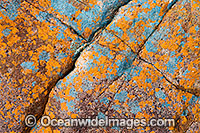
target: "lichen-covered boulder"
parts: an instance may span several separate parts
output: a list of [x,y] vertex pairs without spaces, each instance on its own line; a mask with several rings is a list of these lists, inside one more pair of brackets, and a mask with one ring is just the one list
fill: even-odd
[[[116,1],[110,2],[106,1],[102,2],[96,1],[91,1],[85,5],[83,3],[70,1],[37,1],[23,0],[25,1],[17,0],[6,0],[1,1],[0,24],[0,70],[1,108],[0,131],[21,131],[25,129],[24,122],[25,115],[32,113],[38,118],[42,115],[48,98],[48,94],[55,85],[58,80],[67,74],[73,69],[75,61],[80,50],[86,45],[91,42],[92,38],[98,30],[103,28],[108,23],[111,21],[119,7],[127,3],[129,1]],[[60,13],[64,17],[69,19],[69,22],[59,16]],[[60,9],[66,9],[64,11]]]
[[[0,132],[25,132],[29,131],[34,132],[153,132],[198,132],[200,123],[199,118],[200,108],[200,77],[199,64],[200,50],[199,46],[200,40],[200,3],[196,0],[144,0],[140,1],[136,0],[95,0],[83,1],[79,0],[73,1],[69,0],[63,1],[50,0],[44,1],[40,0],[36,1],[30,0],[2,0],[0,4],[0,87],[1,92],[0,99]],[[142,119],[149,120],[153,118],[173,118],[177,125],[170,127],[158,127],[148,126],[130,127],[132,128],[111,126],[103,127],[67,127],[51,126],[45,127],[41,125],[40,120],[43,115],[48,115],[51,119],[80,118],[96,117],[105,119],[108,115],[109,118]],[[37,124],[33,127],[26,126],[25,117],[30,114],[36,116]]]

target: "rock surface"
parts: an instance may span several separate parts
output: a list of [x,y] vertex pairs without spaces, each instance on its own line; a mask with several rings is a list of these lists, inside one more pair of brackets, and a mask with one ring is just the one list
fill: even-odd
[[[29,131],[34,132],[142,132],[198,132],[200,120],[199,116],[200,112],[200,70],[200,47],[200,4],[198,0],[144,0],[140,1],[134,0],[78,0],[74,1],[70,0],[40,0],[36,1],[30,0],[2,0],[0,4],[0,100],[0,132],[25,132]],[[85,118],[92,117],[105,118],[105,116],[112,118],[121,118],[144,119],[149,120],[152,118],[172,118],[176,120],[176,127],[134,127],[128,130],[126,127],[101,127],[97,128],[85,127],[41,127],[40,118],[45,115],[49,115],[52,118]],[[28,114],[34,115],[39,122],[32,128],[26,126],[24,120]]]

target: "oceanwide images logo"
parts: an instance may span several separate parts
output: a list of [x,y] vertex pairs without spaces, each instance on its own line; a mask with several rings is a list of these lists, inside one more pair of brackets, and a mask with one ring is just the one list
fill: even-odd
[[[132,129],[135,127],[140,127],[138,126],[144,127],[148,126],[148,127],[152,126],[153,127],[157,126],[162,127],[174,127],[175,125],[175,120],[173,119],[153,119],[153,118],[148,121],[145,119],[132,119],[114,118],[110,118],[107,116],[104,117],[106,118],[100,119],[99,119],[97,115],[95,118],[81,118],[69,119],[71,118],[63,119],[52,119],[48,116],[42,116],[42,117],[40,120],[40,125],[44,127],[52,126],[53,127],[94,127],[125,127],[128,129]],[[33,115],[29,115],[25,118],[25,122],[26,126],[30,127],[34,127],[36,124],[37,123],[36,119]]]

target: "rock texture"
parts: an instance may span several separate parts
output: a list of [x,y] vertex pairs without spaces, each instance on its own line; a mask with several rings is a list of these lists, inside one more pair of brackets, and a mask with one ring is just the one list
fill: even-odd
[[[89,132],[187,132],[199,132],[200,115],[200,69],[200,14],[200,2],[196,0],[98,0],[36,0],[0,0],[0,100],[0,132]],[[106,115],[112,118],[144,118],[148,120],[152,118],[174,118],[176,121],[176,127],[135,127],[130,130],[119,127],[102,127],[97,128],[81,127],[77,128],[55,127],[42,127],[39,121],[43,115],[48,115],[52,118],[81,118],[94,117],[105,118]],[[25,118],[29,114],[33,114],[39,122],[33,128],[27,127],[24,122]]]

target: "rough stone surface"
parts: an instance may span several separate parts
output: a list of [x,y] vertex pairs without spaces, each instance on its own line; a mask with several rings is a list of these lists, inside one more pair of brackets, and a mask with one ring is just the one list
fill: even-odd
[[[200,64],[200,2],[196,0],[98,0],[74,0],[0,0],[0,7],[0,121],[0,132],[106,132],[154,132],[158,133],[163,132],[198,132],[200,129],[200,120],[199,116],[200,112],[200,70],[199,72]],[[124,127],[101,127],[97,128],[85,127],[42,127],[40,123],[40,118],[44,115],[48,115],[52,118],[85,118],[92,117],[105,118],[106,115],[112,118],[123,118],[144,119],[149,120],[152,118],[172,118],[176,120],[176,127],[132,127],[132,129],[128,129]],[[24,124],[25,116],[32,113],[38,121],[36,125],[32,128],[28,127]]]

